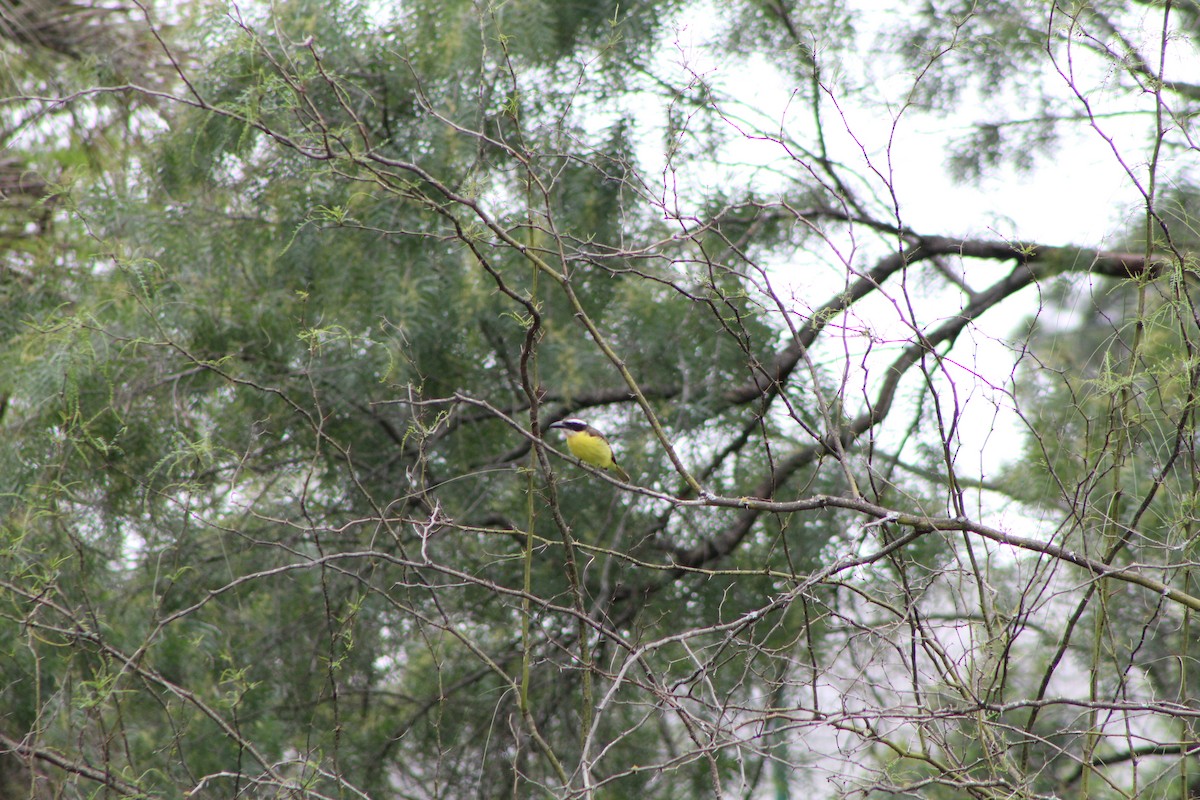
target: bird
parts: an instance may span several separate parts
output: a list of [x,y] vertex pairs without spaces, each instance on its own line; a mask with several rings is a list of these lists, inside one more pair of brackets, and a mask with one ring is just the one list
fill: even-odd
[[552,424],[548,427],[563,429],[566,435],[566,442],[571,454],[581,461],[593,466],[613,472],[624,482],[629,483],[631,478],[616,462],[612,448],[602,433],[582,419],[570,418]]

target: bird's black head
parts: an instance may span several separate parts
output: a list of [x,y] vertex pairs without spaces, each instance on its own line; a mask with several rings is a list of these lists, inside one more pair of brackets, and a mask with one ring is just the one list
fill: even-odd
[[584,430],[587,426],[586,422],[580,419],[570,418],[554,423],[549,426],[551,428],[561,428],[576,432]]

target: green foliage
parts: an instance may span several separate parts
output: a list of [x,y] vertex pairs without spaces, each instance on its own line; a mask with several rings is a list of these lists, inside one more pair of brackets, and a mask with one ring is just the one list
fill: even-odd
[[[1096,786],[1108,751],[1133,746],[1100,711],[1144,712],[1146,737],[1192,741],[1194,599],[1196,326],[1191,289],[1195,227],[1185,178],[1148,213],[1151,249],[1171,252],[1130,281],[1085,286],[1080,250],[919,235],[908,228],[893,177],[862,144],[844,102],[881,100],[858,50],[874,34],[847,3],[744,2],[712,10],[726,55],[771,62],[813,114],[794,130],[753,131],[716,80],[662,66],[694,7],[683,3],[414,1],[396,6],[295,0],[140,30],[167,64],[146,62],[149,91],[86,91],[53,103],[45,52],[23,44],[1,86],[18,112],[15,164],[48,176],[0,216],[0,707],[0,795],[16,765],[37,768],[28,797],[691,797],[801,793],[815,764],[845,792],[1031,797]],[[1046,118],[986,120],[949,166],[979,176],[1047,152],[1065,101],[1039,78],[1062,45],[1027,4],[924,5],[900,30],[870,40],[883,64],[913,70],[899,106],[948,113],[998,80]],[[1013,405],[1029,434],[1023,461],[999,478],[972,473],[961,432],[990,365],[964,360],[958,338],[1038,274],[1043,306],[1014,349]],[[635,488],[621,487],[570,459],[550,421],[584,416],[606,432]],[[730,143],[772,146],[780,188],[752,188]],[[1053,534],[1011,532],[992,505],[1057,515]],[[1059,706],[1046,687],[1065,670],[1088,672],[1092,686]],[[982,290],[963,277],[973,257],[1002,274]],[[82,50],[42,45],[73,64]],[[24,41],[1,19],[5,48]]]

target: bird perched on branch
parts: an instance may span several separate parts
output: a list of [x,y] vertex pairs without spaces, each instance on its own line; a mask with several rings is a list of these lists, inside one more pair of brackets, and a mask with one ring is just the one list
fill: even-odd
[[630,482],[629,476],[616,462],[611,445],[598,430],[582,420],[572,418],[551,424],[549,428],[559,428],[564,430],[569,451],[578,459],[590,465],[613,472],[624,482]]

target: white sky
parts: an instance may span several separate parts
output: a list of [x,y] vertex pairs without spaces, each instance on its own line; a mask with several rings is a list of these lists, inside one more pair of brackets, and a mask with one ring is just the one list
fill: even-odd
[[[969,106],[961,117],[937,118],[908,109],[896,126],[889,165],[885,152],[894,128],[885,110],[855,106],[850,97],[839,96],[847,122],[841,127],[831,103],[825,101],[826,134],[833,148],[852,168],[863,170],[863,160],[853,161],[859,143],[880,171],[890,170],[907,224],[919,232],[983,237],[994,228],[1001,236],[1020,235],[1023,240],[1097,247],[1112,235],[1122,217],[1138,210],[1129,204],[1138,197],[1109,145],[1084,123],[1065,133],[1060,146],[1026,175],[1007,168],[976,185],[956,183],[947,172],[948,142],[965,134],[973,118],[990,116]],[[681,84],[691,71],[727,91],[744,105],[735,114],[756,107],[761,115],[748,121],[769,132],[778,130],[781,120],[807,125],[810,112],[792,100],[792,88],[761,58],[752,58],[748,64],[738,63],[706,47],[719,23],[714,13],[699,6],[691,8],[661,58],[674,64]],[[1150,120],[1144,115],[1133,118],[1099,120],[1105,133],[1117,136],[1124,160],[1143,178]],[[1090,85],[1083,87],[1098,113],[1116,113],[1136,108],[1139,100],[1111,94],[1104,65],[1092,64]],[[731,148],[740,162],[768,164],[781,156],[777,144],[747,140]],[[899,108],[915,76],[892,74],[890,87],[879,87]],[[1065,82],[1048,68],[1045,78],[1066,97],[1071,94]],[[1190,43],[1182,40],[1171,45],[1196,63]],[[866,1],[857,5],[874,9],[893,9],[895,4]],[[998,120],[1011,113],[1001,102],[992,118]],[[1180,73],[1187,73],[1186,61],[1176,63]],[[865,43],[873,40],[872,32],[861,33]],[[995,98],[980,98],[981,105]]]
[[[1115,92],[1110,67],[1096,59],[1089,65],[1081,52],[1075,61],[1076,83],[1087,97],[1105,135],[1113,138],[1119,153],[1085,122],[1064,131],[1057,149],[1036,161],[1034,169],[1023,174],[1006,167],[976,184],[955,181],[948,170],[948,143],[965,135],[971,121],[988,116],[981,108],[993,109],[996,121],[1015,111],[1017,98],[983,98],[959,117],[938,118],[910,108],[895,125],[887,108],[855,106],[849,97],[838,97],[840,109],[825,101],[826,136],[835,155],[857,173],[873,181],[871,167],[890,177],[906,227],[921,233],[1106,249],[1120,247],[1120,238],[1141,215],[1140,196],[1121,161],[1143,182],[1153,119],[1145,114],[1119,116],[1130,110],[1149,107],[1153,98]],[[954,381],[966,406],[966,424],[960,428],[962,469],[989,477],[1018,455],[1022,428],[1015,416],[1005,410],[1012,402],[988,386],[1004,386],[1011,378],[1013,353],[1005,342],[1023,318],[1034,310],[1035,293],[1031,290],[980,319],[961,339],[953,354],[965,365]],[[803,142],[804,126],[811,126],[811,112],[792,99],[793,88],[760,58],[743,65],[706,47],[719,20],[710,5],[689,8],[661,62],[681,86],[696,74],[738,100],[730,132],[777,131],[784,119]],[[678,180],[684,202],[723,182],[752,173],[753,165],[775,164],[795,174],[800,167],[782,160],[781,148],[775,143],[735,135],[723,160],[747,165],[741,170],[664,174],[664,184]],[[840,290],[844,275],[829,251],[815,256],[825,269],[814,269],[801,252],[776,267],[789,292],[813,307]],[[857,307],[855,321],[901,343],[911,335],[886,302]],[[895,71],[876,87],[896,109],[901,107],[914,77]],[[886,251],[864,234],[853,260],[857,269],[867,269]],[[982,288],[1008,270],[1006,265],[987,264],[975,267],[974,288]],[[1190,42],[1179,40],[1171,45],[1180,55],[1170,67],[1181,72],[1198,61]],[[894,3],[860,2],[871,20],[887,25]],[[1069,84],[1048,65],[1043,79],[1066,100],[1073,96]],[[643,164],[662,163],[662,134],[649,136]],[[926,296],[933,309],[921,322],[934,325],[940,314],[953,314],[957,306]],[[1156,16],[1144,21],[1151,52],[1156,52]],[[879,347],[879,365],[894,357],[900,344]],[[753,179],[760,190],[769,191],[770,173],[759,171]],[[863,69],[889,70],[886,64],[873,63]],[[883,180],[871,187],[882,197]]]

